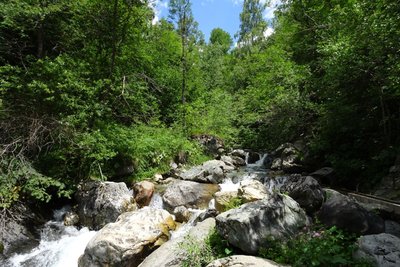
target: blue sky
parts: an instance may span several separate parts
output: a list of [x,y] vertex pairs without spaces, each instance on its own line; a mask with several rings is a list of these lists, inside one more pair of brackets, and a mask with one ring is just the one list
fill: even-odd
[[[199,28],[205,35],[206,41],[208,41],[210,33],[214,28],[219,27],[231,34],[232,39],[239,29],[240,21],[239,17],[242,7],[243,0],[192,0],[192,9],[195,20],[199,23]],[[169,0],[154,0],[156,14],[157,18],[166,18],[168,15],[168,4]],[[276,6],[281,1],[277,0],[272,0],[271,7],[268,7],[264,15],[265,19],[269,20],[273,18],[273,12]],[[270,28],[267,33],[268,34],[272,33],[272,29]]]

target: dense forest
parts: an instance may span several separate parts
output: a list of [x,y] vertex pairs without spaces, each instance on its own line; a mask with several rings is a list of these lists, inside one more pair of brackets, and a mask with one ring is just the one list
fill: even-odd
[[[209,40],[205,40],[192,13],[190,0],[169,0],[169,18],[153,23],[154,13],[150,0],[0,0],[0,209],[7,209],[18,200],[38,200],[46,202],[55,197],[70,197],[80,181],[88,179],[132,181],[150,177],[157,172],[167,172],[170,162],[179,151],[184,151],[192,164],[204,159],[201,148],[191,140],[192,136],[202,134],[214,135],[224,140],[227,146],[270,151],[283,143],[301,140],[307,144],[311,164],[315,166],[333,166],[341,182],[348,186],[371,186],[384,176],[399,151],[400,114],[400,5],[397,0],[308,0],[283,0],[272,22],[265,21],[262,14],[266,7],[260,0],[245,0],[240,18],[241,24],[235,37],[219,28],[214,29]],[[269,26],[275,28],[272,36],[264,34]]]

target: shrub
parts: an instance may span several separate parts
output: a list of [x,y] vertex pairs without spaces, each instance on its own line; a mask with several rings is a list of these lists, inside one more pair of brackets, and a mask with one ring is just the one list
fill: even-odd
[[335,227],[327,229],[320,228],[306,233],[300,234],[295,238],[285,243],[272,240],[269,240],[270,247],[261,249],[259,253],[262,257],[270,259],[283,264],[289,264],[295,267],[298,266],[359,266],[359,267],[371,265],[367,262],[352,260],[352,254],[355,248],[355,241],[356,237],[353,235],[348,235]]

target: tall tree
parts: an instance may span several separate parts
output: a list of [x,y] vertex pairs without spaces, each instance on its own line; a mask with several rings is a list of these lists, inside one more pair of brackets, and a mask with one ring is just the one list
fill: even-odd
[[[186,96],[185,98],[187,83],[189,66],[188,63],[188,53],[190,42],[190,38],[196,35],[197,31],[197,23],[194,19],[192,12],[191,5],[191,0],[170,0],[169,7],[169,16],[170,20],[176,24],[178,33],[181,39],[181,58],[182,76],[181,97],[181,101],[183,109],[186,101]],[[183,123],[185,127],[185,115],[183,112]]]
[[263,13],[265,10],[267,2],[263,2],[259,0],[244,0],[243,7],[242,11],[240,15],[240,19],[241,23],[239,32],[237,34],[239,46],[248,46],[252,45],[256,43],[256,41],[260,41],[264,38],[264,33],[267,27],[267,24],[263,17]]
[[229,33],[220,28],[216,28],[212,30],[210,37],[210,44],[214,45],[218,45],[221,46],[221,47],[225,53],[229,50],[233,43],[233,41]]

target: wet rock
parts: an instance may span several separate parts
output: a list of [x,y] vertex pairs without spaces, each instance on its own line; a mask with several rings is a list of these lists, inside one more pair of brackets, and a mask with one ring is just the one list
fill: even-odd
[[361,236],[358,241],[358,250],[354,254],[355,259],[365,259],[371,262],[374,266],[383,267],[395,267],[400,266],[400,238],[386,233],[382,233],[377,235],[373,235]]
[[386,220],[385,223],[385,233],[387,233],[395,236],[400,238],[400,224],[394,221],[388,220]]
[[322,206],[318,216],[321,222],[329,227],[336,226],[349,232],[360,234],[375,234],[384,232],[384,220],[374,213],[370,212],[348,197],[339,193],[338,193],[331,196]]
[[265,185],[263,185],[260,181],[251,179],[249,180],[245,180],[241,181],[239,187],[238,191],[238,195],[242,200],[245,203],[251,202],[263,199],[268,196],[269,193]]
[[222,161],[226,164],[230,166],[238,167],[241,166],[245,166],[246,164],[245,160],[239,157],[235,156],[221,156],[221,161]]
[[311,176],[318,180],[320,183],[324,184],[331,185],[334,183],[335,173],[334,169],[329,167],[324,167],[310,174],[310,176]]
[[260,160],[260,154],[255,152],[249,152],[248,154],[247,163],[249,164],[253,164]]
[[229,166],[222,161],[218,160],[212,160],[204,162],[201,166],[196,166],[180,174],[179,177],[183,180],[193,181],[197,182],[206,183],[212,183],[217,184],[222,182],[225,177],[224,173],[228,171],[234,170],[234,166]]
[[135,203],[136,202],[139,208],[140,207],[148,206],[154,193],[155,188],[154,184],[148,181],[140,181],[142,182],[135,183],[133,187]]
[[138,267],[178,267],[182,266],[182,262],[186,257],[186,251],[183,249],[181,244],[185,242],[185,240],[190,240],[199,244],[199,245],[204,244],[205,241],[210,232],[215,228],[215,219],[210,218],[198,224],[191,229],[187,235],[171,240],[165,243],[160,247],[148,256]]
[[180,207],[176,207],[173,211],[173,215],[175,216],[175,221],[182,223],[184,222],[188,222],[191,216],[191,213],[186,207],[182,206],[178,206]]
[[272,162],[271,167],[272,170],[282,170],[286,172],[287,173],[296,173],[300,172],[304,169],[301,163],[301,159],[300,152],[293,144],[287,143],[286,143],[277,148],[273,153],[274,157],[275,155],[275,160]]
[[230,202],[234,199],[240,197],[238,196],[238,192],[237,190],[235,191],[221,191],[214,194],[215,204],[215,208],[220,212],[221,212],[225,211]]
[[9,211],[8,209],[9,214],[5,213],[0,219],[0,245],[2,248],[2,252],[0,255],[7,257],[12,255],[13,253],[18,252],[18,253],[25,252],[31,249],[39,244],[39,235],[36,231],[37,228],[44,223],[29,207],[23,204],[17,203]]
[[78,204],[77,212],[79,216],[82,225],[95,229],[99,229],[108,223],[113,222],[118,218],[118,216],[124,212],[136,209],[130,192],[125,183],[102,182],[92,181],[79,185],[78,190],[75,196]]
[[297,202],[288,196],[276,193],[271,195],[261,200],[245,204],[236,209],[232,209],[221,214],[216,217],[217,225],[217,231],[232,245],[239,248],[243,251],[250,254],[256,254],[261,247],[268,247],[268,240],[272,239],[277,240],[284,240],[293,236],[299,232],[304,227],[309,223],[306,215]]
[[282,266],[270,260],[252,256],[239,255],[235,255],[229,257],[218,259],[212,262],[205,267],[245,267],[249,266],[260,267],[277,267]]
[[243,159],[244,161],[246,158],[246,152],[244,150],[240,149],[237,149],[233,150],[230,154],[233,156],[239,157]]
[[298,202],[303,209],[305,209],[308,214],[311,214],[319,210],[324,200],[324,192],[322,188],[318,182],[313,178],[311,176],[291,175],[281,188],[281,192],[285,192],[296,201]]
[[119,216],[117,222],[108,224],[99,231],[91,240],[88,244],[83,255],[79,259],[79,267],[133,267],[137,266],[153,251],[169,239],[169,231],[175,229],[175,223],[172,217],[167,211],[148,207],[132,212],[127,212]]
[[218,191],[218,185],[214,184],[205,184],[189,181],[183,181],[177,180],[168,186],[163,196],[164,206],[165,204],[166,209],[172,212],[175,207],[183,206],[187,208],[206,208],[209,202],[212,198],[214,193]]
[[78,224],[79,222],[79,216],[76,212],[70,211],[68,211],[64,216],[64,217],[63,221],[65,226],[74,226]]
[[203,212],[198,216],[194,222],[196,225],[199,222],[201,222],[209,218],[214,218],[219,215],[219,213],[216,209],[210,208],[207,209],[207,210]]

